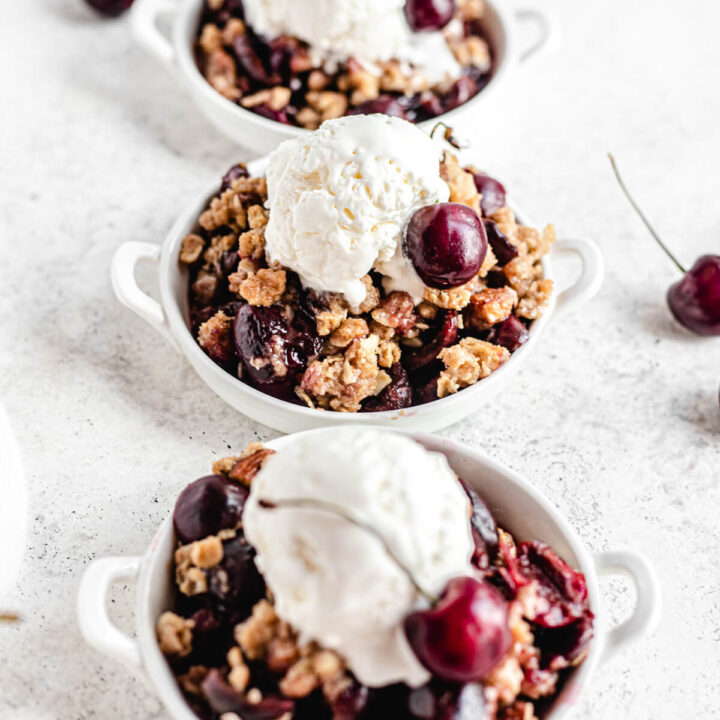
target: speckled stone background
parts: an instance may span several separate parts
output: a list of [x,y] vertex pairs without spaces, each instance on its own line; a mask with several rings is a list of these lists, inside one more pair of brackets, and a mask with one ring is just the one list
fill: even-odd
[[[720,339],[695,339],[672,321],[663,297],[676,272],[631,212],[614,182],[605,154],[612,149],[647,213],[686,264],[702,253],[720,251],[720,42],[720,4],[709,0],[608,0],[602,3],[545,0],[564,30],[556,53],[519,70],[510,89],[473,122],[472,137],[483,157],[537,224],[553,220],[562,235],[588,234],[600,244],[608,266],[605,288],[583,311],[552,326],[513,388],[444,433],[482,448],[534,481],[565,514],[592,549],[638,547],[655,562],[666,595],[663,621],[658,632],[602,667],[574,715],[578,718],[653,720],[720,717],[720,412]],[[214,457],[277,433],[243,418],[218,399],[153,330],[114,301],[108,268],[114,248],[127,239],[160,241],[187,199],[244,154],[215,133],[161,68],[132,43],[126,20],[103,22],[76,0],[6,0],[0,4],[0,79],[3,99],[0,117],[0,235],[5,258],[0,297],[0,395],[19,438],[30,490],[30,527],[20,584],[4,602],[24,615],[21,625],[0,628],[0,719],[5,720],[116,720],[167,717],[151,690],[121,667],[83,645],[75,620],[75,595],[83,567],[95,556],[141,553],[182,485],[207,471]],[[131,628],[133,587],[117,587],[111,607],[122,627]],[[630,606],[631,592],[620,582],[605,585],[611,616],[620,617]]]

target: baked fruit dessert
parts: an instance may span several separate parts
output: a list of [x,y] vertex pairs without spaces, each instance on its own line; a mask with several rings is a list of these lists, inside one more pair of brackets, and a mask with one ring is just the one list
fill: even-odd
[[157,624],[158,641],[188,703],[202,720],[355,720],[535,720],[551,705],[570,669],[584,661],[594,630],[585,579],[544,543],[518,540],[498,525],[482,499],[453,473],[444,455],[432,453],[403,435],[336,427],[323,433],[302,436],[277,453],[253,443],[241,456],[216,461],[212,475],[196,480],[181,493],[174,510],[176,598],[173,609],[162,613]]
[[491,78],[493,57],[483,29],[486,12],[484,0],[286,0],[205,0],[196,42],[196,54],[199,70],[217,92],[244,108],[277,122],[315,129],[325,120],[349,114],[380,112],[418,122],[455,109],[480,92]]
[[231,168],[191,234],[184,238],[178,259],[189,267],[190,326],[196,340],[212,360],[244,382],[270,395],[314,408],[347,412],[395,410],[446,397],[487,377],[527,340],[529,326],[541,315],[551,296],[552,280],[544,278],[541,260],[556,239],[553,225],[539,231],[519,224],[506,202],[501,183],[471,167],[463,168],[449,148],[406,121],[381,115],[360,115],[328,121],[306,137],[284,142],[269,156],[266,177],[249,177],[243,165]]

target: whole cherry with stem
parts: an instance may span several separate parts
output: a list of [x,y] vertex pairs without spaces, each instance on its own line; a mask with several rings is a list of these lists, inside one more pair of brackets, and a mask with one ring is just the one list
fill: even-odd
[[404,620],[405,637],[420,663],[435,676],[447,681],[464,683],[482,680],[506,656],[511,644],[507,603],[499,591],[486,581],[468,575],[451,578],[438,598],[421,587],[410,570],[396,554],[382,535],[374,527],[345,508],[328,501],[309,498],[283,498],[279,499],[259,499],[259,506],[265,509],[286,508],[310,509],[334,514],[374,536],[382,545],[389,557],[406,576],[419,595],[430,604],[429,608],[412,612]]
[[685,327],[697,334],[705,336],[720,335],[720,255],[706,254],[697,259],[689,271],[682,265],[661,239],[631,195],[620,175],[613,156],[608,155],[618,182],[631,205],[656,241],[683,275],[682,279],[672,285],[667,292],[667,302],[675,318]]

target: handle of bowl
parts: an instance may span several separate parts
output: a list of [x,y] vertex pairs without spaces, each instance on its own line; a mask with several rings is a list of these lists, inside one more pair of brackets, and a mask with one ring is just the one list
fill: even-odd
[[136,241],[129,241],[122,244],[116,251],[113,257],[111,269],[111,276],[113,289],[119,301],[150,324],[179,352],[179,348],[169,328],[162,306],[154,299],[141,290],[135,279],[135,268],[138,262],[145,260],[158,263],[161,252],[161,246],[151,243]]
[[87,643],[99,651],[119,661],[138,668],[142,665],[141,657],[137,642],[117,628],[111,621],[107,613],[107,595],[112,584],[122,580],[134,580],[137,576],[142,558],[138,557],[109,557],[98,559],[90,563],[83,574],[79,590],[77,608],[80,629]]
[[557,298],[555,311],[558,315],[568,313],[596,295],[602,285],[605,265],[603,256],[595,243],[589,239],[581,238],[558,240],[554,245],[552,251],[553,255],[572,254],[580,257],[582,268],[579,278],[572,285],[561,292]]
[[607,632],[603,653],[602,661],[609,659],[624,647],[639,638],[653,632],[659,623],[661,614],[662,594],[658,578],[651,564],[643,555],[632,551],[608,551],[594,554],[594,562],[599,575],[614,575],[621,574],[629,577],[633,583],[636,595],[635,607],[629,618]]
[[133,35],[137,43],[167,66],[173,66],[175,54],[171,42],[160,30],[158,26],[159,19],[164,16],[170,16],[175,13],[177,6],[175,0],[136,0],[131,9],[130,22]]
[[547,52],[556,44],[558,36],[558,28],[552,17],[545,10],[535,6],[526,6],[516,9],[514,13],[517,23],[530,23],[536,26],[537,30],[537,36],[533,43],[528,46],[520,53],[519,59],[522,64],[534,56],[538,56]]

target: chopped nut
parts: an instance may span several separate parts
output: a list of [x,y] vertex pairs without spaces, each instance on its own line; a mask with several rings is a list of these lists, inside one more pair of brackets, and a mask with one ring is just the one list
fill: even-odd
[[309,659],[304,658],[292,665],[280,682],[279,686],[282,694],[287,697],[296,698],[300,698],[305,697],[318,687],[319,680],[313,669]]
[[417,307],[418,314],[424,319],[433,320],[437,316],[438,310],[438,306],[428,302],[422,301]]
[[470,337],[463,339],[457,344],[442,350],[438,357],[444,364],[446,369],[441,372],[438,381],[438,397],[442,398],[463,388],[467,387],[488,376],[509,358],[510,354],[508,350],[500,346],[474,338]]
[[246,95],[239,101],[243,107],[250,108],[262,105],[266,106],[273,110],[278,111],[282,110],[289,104],[291,97],[291,92],[290,88],[278,86],[261,90],[251,95]]
[[212,23],[208,23],[203,26],[198,43],[203,51],[208,55],[222,48],[223,43],[222,34],[218,26]]
[[271,603],[266,600],[260,600],[253,608],[251,616],[242,623],[238,624],[234,629],[234,637],[246,657],[250,660],[259,660],[265,656],[269,643],[276,635],[276,631],[279,620]]
[[357,62],[348,63],[348,68],[349,72],[343,75],[338,78],[338,87],[344,92],[348,92],[352,91],[350,95],[350,103],[353,105],[359,105],[365,102],[376,99],[379,95],[380,87],[380,80],[378,76],[368,72]]
[[178,588],[182,593],[188,596],[193,596],[207,592],[207,577],[204,570],[194,565],[191,558],[192,548],[192,544],[181,546],[175,551],[175,577]]
[[259,306],[269,306],[278,303],[286,289],[286,272],[283,270],[274,270],[269,268],[260,270],[243,281],[240,287],[240,296],[252,305]]
[[246,28],[244,22],[238,18],[233,17],[228,20],[222,32],[222,40],[224,45],[231,46],[237,37],[246,33]]
[[381,300],[377,308],[371,312],[371,318],[380,324],[393,329],[399,334],[405,334],[414,327],[416,320],[416,316],[414,310],[414,303],[412,297],[406,292],[396,291]]
[[203,539],[193,542],[190,546],[190,561],[197,567],[204,569],[208,569],[217,565],[222,561],[223,555],[223,545],[219,538],[215,536],[209,536]]
[[242,653],[239,647],[235,646],[228,651],[227,656],[227,662],[231,669],[228,675],[228,682],[235,691],[240,693],[244,693],[249,683],[250,677],[250,671],[244,660]]
[[266,655],[266,662],[270,671],[278,673],[287,671],[297,659],[299,655],[299,651],[295,637],[288,638],[274,637],[268,644]]
[[201,236],[194,233],[192,233],[185,236],[183,240],[179,257],[180,261],[186,264],[192,264],[198,260],[205,246],[205,241]]
[[310,72],[307,81],[307,85],[310,90],[322,90],[328,86],[332,78],[321,70],[315,69]]
[[320,113],[317,112],[309,106],[305,106],[298,111],[296,115],[296,119],[299,125],[307,129],[317,129],[321,122],[321,118]]
[[160,649],[165,655],[184,657],[188,655],[192,650],[192,630],[195,624],[193,620],[184,618],[172,612],[166,611],[159,617],[157,625],[157,633]]
[[221,194],[211,200],[210,205],[200,216],[199,223],[205,230],[213,231],[226,225],[237,232],[246,228],[247,216],[242,197],[244,191],[236,190],[236,185],[245,178],[241,178]]
[[536,319],[540,317],[544,309],[549,302],[552,292],[554,282],[550,279],[547,278],[533,282],[525,296],[520,301],[516,313],[518,316],[528,319]]
[[231,470],[239,460],[239,457],[235,456],[226,456],[213,462],[212,469],[213,474],[218,475],[228,475]]
[[331,91],[310,91],[306,94],[305,98],[309,106],[319,114],[321,122],[326,120],[340,117],[344,115],[347,109],[348,102],[345,94]]
[[468,317],[469,323],[475,330],[483,331],[508,318],[518,301],[517,293],[511,287],[503,287],[499,288],[486,288],[471,296],[471,305]]
[[232,479],[249,487],[252,481],[257,474],[268,457],[276,452],[268,448],[264,448],[260,443],[251,443],[246,449],[227,475]]
[[465,67],[472,66],[485,70],[489,69],[491,65],[491,56],[488,44],[481,38],[475,35],[471,35],[462,39],[450,43],[450,48],[459,64]]
[[466,170],[460,166],[456,157],[449,152],[445,152],[440,167],[440,172],[441,176],[448,184],[450,191],[450,202],[455,202],[467,205],[480,214],[480,195],[476,187],[472,173]]
[[221,94],[228,99],[233,100],[237,100],[241,94],[237,84],[237,75],[235,63],[231,56],[224,49],[215,49],[208,55],[205,70],[205,76],[209,83]]

